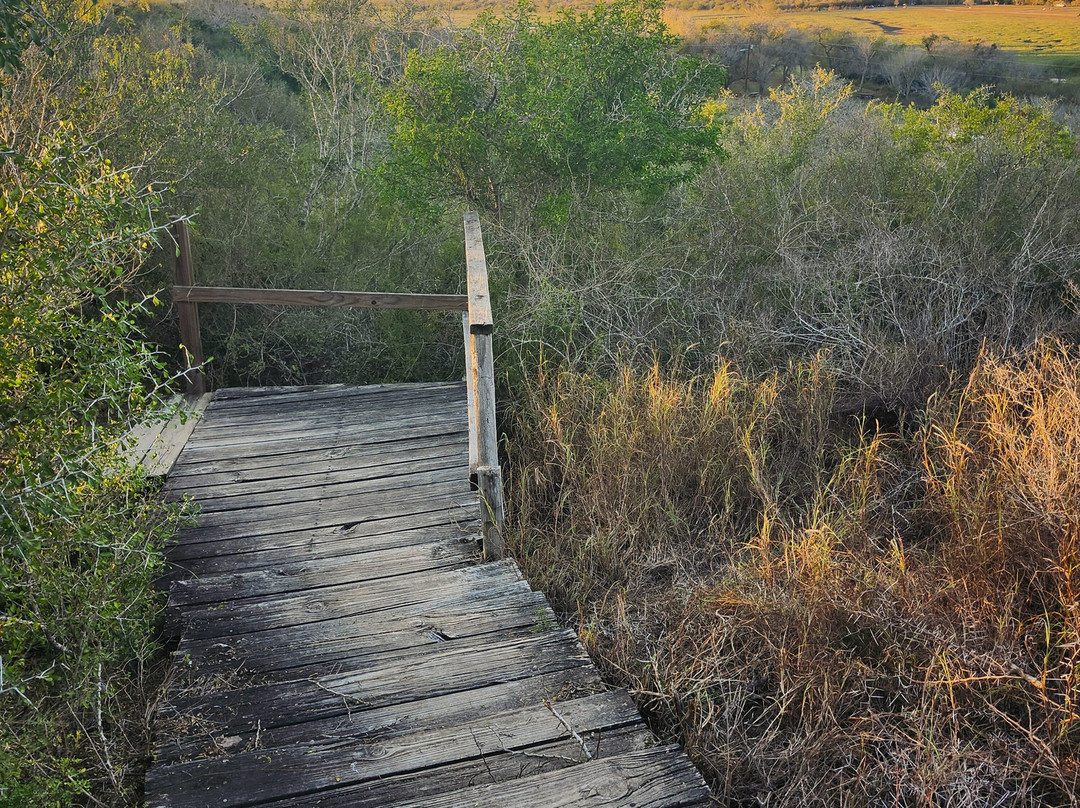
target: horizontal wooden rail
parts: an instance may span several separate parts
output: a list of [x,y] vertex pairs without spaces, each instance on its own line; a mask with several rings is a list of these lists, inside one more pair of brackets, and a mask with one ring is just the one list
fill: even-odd
[[228,287],[176,286],[173,291],[175,302],[201,303],[210,302],[240,304],[316,306],[340,308],[408,309],[442,311],[466,311],[470,307],[467,295],[361,292],[279,289],[261,289]]
[[490,300],[486,259],[479,219],[476,212],[469,211],[464,214],[465,243],[467,271],[468,309],[471,334],[491,334],[493,330],[493,319]]

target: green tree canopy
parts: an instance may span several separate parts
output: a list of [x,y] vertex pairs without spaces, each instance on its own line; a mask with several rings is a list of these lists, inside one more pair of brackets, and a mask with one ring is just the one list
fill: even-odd
[[402,77],[385,93],[384,102],[392,121],[390,142],[394,155],[386,168],[395,185],[410,188],[434,184],[441,192],[498,213],[514,190],[532,189],[541,195],[562,192],[569,184],[652,192],[686,177],[718,148],[716,124],[695,112],[723,84],[724,68],[678,51],[678,40],[664,26],[659,0],[616,0],[587,12],[563,11],[552,21],[540,21],[533,6],[524,3],[509,16],[482,15],[472,29],[458,33],[453,43],[424,52],[411,52]]

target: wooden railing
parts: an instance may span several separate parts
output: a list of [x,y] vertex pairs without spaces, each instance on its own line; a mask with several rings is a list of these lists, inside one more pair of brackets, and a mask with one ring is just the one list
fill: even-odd
[[506,553],[503,539],[504,505],[501,472],[498,459],[492,338],[493,326],[486,261],[478,215],[471,211],[464,214],[467,285],[467,295],[384,293],[196,286],[191,255],[189,228],[184,220],[174,223],[174,236],[177,244],[173,298],[178,310],[188,394],[201,394],[207,391],[198,308],[199,303],[283,305],[446,311],[461,311],[465,346],[469,433],[469,472],[480,493],[484,556],[490,559],[502,558]]

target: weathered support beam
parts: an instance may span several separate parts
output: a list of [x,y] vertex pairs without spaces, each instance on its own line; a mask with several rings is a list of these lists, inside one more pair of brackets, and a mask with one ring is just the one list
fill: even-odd
[[468,311],[462,313],[463,337],[463,342],[465,350],[465,377],[467,393],[467,412],[470,426],[469,431],[469,471],[470,479],[475,481],[478,467],[477,431],[475,423],[476,404],[475,381],[475,376],[472,370],[473,365],[471,360],[472,344]]
[[482,528],[485,558],[494,559],[505,557],[505,545],[502,534],[504,522],[504,507],[501,471],[499,466],[492,336],[492,320],[486,262],[477,213],[469,211],[464,216],[469,296],[467,345],[468,373],[471,394],[469,418],[470,426],[470,443],[476,446],[475,473],[482,500]]
[[505,510],[501,470],[498,466],[492,467],[481,466],[477,470],[477,483],[481,498],[482,521],[481,528],[485,560],[505,559],[506,551],[505,541],[502,533],[505,520]]
[[264,289],[179,285],[174,290],[174,300],[193,303],[200,302],[211,302],[240,304],[319,306],[337,308],[364,308],[448,311],[464,311],[469,307],[466,295],[418,294],[316,290]]
[[204,361],[197,303],[179,298],[176,294],[175,287],[190,287],[194,285],[194,273],[191,250],[189,229],[186,222],[182,220],[174,223],[173,232],[176,244],[176,251],[174,257],[174,301],[178,313],[182,348],[184,352],[186,391],[189,395],[201,395],[207,392],[207,383],[201,368]]

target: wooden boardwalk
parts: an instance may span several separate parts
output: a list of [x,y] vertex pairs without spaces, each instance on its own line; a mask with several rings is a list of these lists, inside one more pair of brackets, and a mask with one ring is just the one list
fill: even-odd
[[226,390],[216,392],[165,482],[168,497],[194,499],[200,507],[199,525],[184,529],[168,553],[172,564],[169,618],[180,636],[167,693],[158,713],[156,758],[145,783],[147,806],[262,806],[285,807],[442,806],[636,806],[640,808],[688,808],[710,804],[702,779],[677,747],[658,745],[624,691],[607,691],[572,631],[559,628],[545,599],[529,587],[512,562],[478,563],[479,502],[468,481],[469,455],[464,384]]

